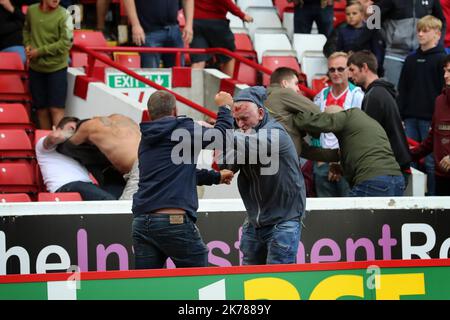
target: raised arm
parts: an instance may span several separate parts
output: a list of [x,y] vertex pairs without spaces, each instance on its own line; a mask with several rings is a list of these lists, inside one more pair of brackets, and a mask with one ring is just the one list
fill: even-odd
[[89,136],[92,130],[93,123],[92,121],[94,120],[87,120],[81,124],[69,140],[73,145],[79,145],[81,144],[89,141]]
[[48,135],[46,137],[43,142],[43,145],[44,149],[48,150],[53,149],[59,144],[63,143],[73,135],[73,131],[67,131],[53,126],[53,128],[52,132]]
[[337,133],[343,130],[346,120],[347,115],[345,111],[341,112],[332,114],[326,113],[315,114],[306,112],[299,112],[294,118],[294,122],[299,130],[304,130],[309,133],[321,133],[328,132]]

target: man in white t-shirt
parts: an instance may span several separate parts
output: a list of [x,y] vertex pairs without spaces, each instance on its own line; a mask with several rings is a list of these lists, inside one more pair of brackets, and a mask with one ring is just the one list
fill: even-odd
[[49,192],[78,192],[84,200],[117,200],[114,196],[92,183],[87,169],[75,160],[56,151],[57,145],[64,142],[72,135],[76,128],[79,119],[74,117],[64,117],[53,130],[50,134],[40,139],[36,144],[36,155],[45,185]]

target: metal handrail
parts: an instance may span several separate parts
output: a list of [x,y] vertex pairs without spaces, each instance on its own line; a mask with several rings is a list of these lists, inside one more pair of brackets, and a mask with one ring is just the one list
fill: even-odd
[[[92,76],[94,72],[95,60],[98,60],[125,73],[149,86],[159,90],[165,90],[173,94],[177,100],[212,118],[217,119],[216,113],[180,95],[175,92],[160,85],[146,78],[114,61],[108,57],[102,55],[97,51],[106,52],[128,52],[151,53],[172,53],[176,55],[176,66],[181,66],[181,56],[183,53],[198,54],[221,54],[233,57],[236,60],[237,64],[242,63],[246,64],[260,72],[270,75],[273,71],[260,65],[233,52],[222,48],[207,48],[203,49],[181,48],[165,48],[143,47],[115,47],[93,46],[87,47],[75,44],[72,48],[76,51],[80,51],[88,54],[88,64],[86,72],[88,76]],[[314,92],[303,85],[299,84],[299,88],[309,97],[313,96]],[[233,79],[237,77],[238,64],[235,68]]]
[[215,118],[217,117],[215,113],[192,101],[182,96],[177,93],[158,84],[146,78],[114,61],[108,57],[103,56],[90,48],[78,45],[74,45],[74,49],[84,52],[88,54],[88,60],[87,75],[92,77],[94,70],[94,64],[96,59],[125,73],[149,86],[153,87],[159,90],[165,90],[169,92],[175,96],[176,100],[181,102],[195,109],[200,112],[209,116]]
[[[171,53],[176,55],[176,62],[175,66],[181,66],[181,54],[185,53],[196,54],[220,54],[232,57],[236,62],[232,79],[237,79],[239,68],[239,64],[243,63],[255,69],[260,72],[270,76],[273,72],[273,71],[255,62],[227,49],[221,48],[205,48],[201,49],[185,48],[177,48],[133,47],[115,47],[93,46],[88,48],[96,51],[111,52],[128,52],[151,53]],[[299,84],[300,90],[304,92],[307,97],[312,98],[318,93],[301,84]]]

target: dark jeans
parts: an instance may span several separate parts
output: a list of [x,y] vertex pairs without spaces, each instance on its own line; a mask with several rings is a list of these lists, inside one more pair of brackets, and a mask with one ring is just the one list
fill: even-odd
[[319,167],[315,161],[314,166],[314,177],[316,192],[317,197],[348,197],[350,189],[348,182],[342,176],[339,182],[331,182],[328,180],[329,164],[327,163],[323,163]]
[[169,214],[146,214],[133,217],[132,229],[133,243],[135,257],[135,269],[153,269],[162,268],[169,256],[173,261],[177,268],[185,267],[204,267],[208,265],[208,250],[203,241],[197,226],[184,214],[182,223],[171,223],[171,219]]
[[[183,48],[184,46],[180,29],[178,25],[171,25],[156,31],[150,32],[145,35],[145,46],[150,47],[168,47]],[[169,68],[175,65],[175,54],[162,54],[156,53],[154,54],[141,54],[142,64],[142,68],[159,68],[161,57],[165,68]],[[184,55],[182,53],[182,60],[181,62],[184,66]]]
[[55,192],[77,192],[81,194],[82,199],[86,201],[105,200],[117,200],[117,198],[92,183],[79,181],[75,181],[64,185]]
[[[431,125],[431,121],[424,120],[412,118],[408,118],[404,120],[405,128],[406,135],[410,138],[418,142],[421,142],[427,138]],[[427,191],[426,195],[431,196],[436,195],[435,184],[435,168],[434,155],[430,154],[425,157],[425,171],[427,175]],[[414,167],[417,168],[417,164],[413,164]]]
[[405,181],[403,175],[398,176],[378,176],[368,180],[366,180],[354,186],[350,191],[349,197],[380,197],[399,196],[403,196],[405,188]]
[[448,177],[444,177],[437,175],[435,176],[436,186],[436,196],[450,196],[450,178]]
[[300,218],[282,222],[275,225],[256,228],[248,222],[245,222],[242,229],[242,237],[240,243],[240,249],[243,254],[243,265],[281,264],[291,264],[296,263],[297,253],[301,233]]
[[315,21],[317,25],[318,31],[320,34],[324,34],[327,38],[331,34],[333,27],[333,19],[334,15],[333,6],[328,6],[322,9],[319,5],[304,5],[303,7],[297,6],[295,7],[294,16],[294,33],[311,33],[313,22]]

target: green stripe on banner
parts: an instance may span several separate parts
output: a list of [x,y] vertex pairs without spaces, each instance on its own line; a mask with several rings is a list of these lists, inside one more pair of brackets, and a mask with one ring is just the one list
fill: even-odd
[[4,284],[0,284],[0,300],[48,300],[47,291],[47,282],[38,282],[36,283],[22,283]]
[[[41,282],[13,282],[0,284],[0,299],[14,299],[119,300],[135,299],[156,300],[203,300],[207,299],[248,300],[296,300],[300,299],[325,300],[333,299],[348,300],[397,300],[427,300],[431,299],[450,300],[450,266],[404,267],[377,267],[375,263],[365,268],[352,269],[297,271],[292,267],[261,267],[260,271],[243,267],[232,268],[237,272],[228,273],[220,272],[228,268],[205,268],[205,275],[200,274],[204,271],[200,267],[195,275],[168,276],[170,271],[152,275],[147,273],[138,275],[129,271],[115,272],[115,278],[108,278],[109,273],[104,273],[98,279],[96,273],[89,273],[91,280],[83,280],[83,273],[79,274],[81,279],[76,285],[74,281],[54,281],[55,275],[50,282],[43,282],[47,276],[43,274]],[[33,281],[27,277],[23,281]]]

